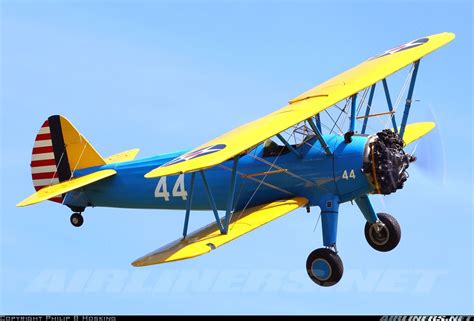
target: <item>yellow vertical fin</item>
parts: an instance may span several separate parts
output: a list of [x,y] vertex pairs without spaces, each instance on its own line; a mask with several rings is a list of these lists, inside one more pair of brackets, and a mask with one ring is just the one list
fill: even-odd
[[97,166],[106,165],[105,161],[95,149],[79,131],[72,125],[70,121],[63,116],[60,116],[61,129],[71,171],[92,167]]

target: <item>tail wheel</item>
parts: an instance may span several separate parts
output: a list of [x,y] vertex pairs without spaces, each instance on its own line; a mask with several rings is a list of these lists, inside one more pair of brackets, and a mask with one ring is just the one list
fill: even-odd
[[316,283],[321,286],[325,286],[326,287],[335,285],[342,277],[343,273],[343,265],[342,261],[338,255],[332,250],[327,248],[321,248],[315,250],[311,252],[307,259],[306,266],[307,272],[312,281]]
[[73,213],[70,218],[70,221],[72,225],[76,227],[80,227],[83,224],[84,220],[83,216],[79,213]]
[[378,251],[387,252],[393,249],[397,246],[400,241],[401,237],[401,230],[399,225],[396,219],[390,215],[385,213],[379,213],[378,216],[380,222],[378,222],[371,224],[367,222],[365,226],[365,236],[367,241],[371,247]]

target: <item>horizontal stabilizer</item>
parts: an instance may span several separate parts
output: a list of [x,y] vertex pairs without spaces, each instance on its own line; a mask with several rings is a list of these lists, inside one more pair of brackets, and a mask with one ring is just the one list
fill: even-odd
[[237,212],[233,214],[232,220],[229,226],[229,230],[227,234],[221,234],[219,228],[215,222],[204,227],[190,234],[184,239],[179,239],[157,250],[138,259],[131,264],[135,266],[144,266],[169,262],[191,258],[205,254],[218,247],[237,238],[242,235],[247,233],[306,204],[308,200],[302,197],[298,197],[288,200],[281,200],[247,209],[243,212]]
[[116,174],[116,170],[108,169],[99,171],[83,176],[59,183],[55,185],[48,186],[41,189],[24,200],[17,204],[17,206],[25,206],[35,204],[66,193],[76,189],[90,184]]
[[117,154],[115,154],[104,159],[107,164],[121,162],[129,161],[134,160],[140,149],[131,149]]
[[420,123],[415,123],[409,124],[406,126],[405,131],[403,136],[403,140],[405,143],[405,145],[408,145],[429,133],[429,132],[435,128],[435,123],[433,122],[418,122]]

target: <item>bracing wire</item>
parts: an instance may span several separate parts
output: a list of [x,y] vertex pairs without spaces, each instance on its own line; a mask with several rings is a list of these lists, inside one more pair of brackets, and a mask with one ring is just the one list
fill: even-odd
[[86,145],[88,144],[84,143],[83,148],[77,161],[69,179],[69,182],[73,177],[75,172],[81,160],[86,147],[88,146]]
[[[238,212],[240,212],[236,219],[237,222],[243,214],[244,214],[252,200],[255,196],[258,191],[267,177],[268,175],[268,173],[266,173],[259,183],[259,184],[252,194],[248,201],[246,203],[243,209]],[[283,150],[284,149],[281,149],[275,159],[271,164],[268,169],[267,172],[271,170],[271,168],[273,168],[280,156]],[[233,227],[233,223],[230,227],[229,225],[229,227],[231,231]]]
[[[414,65],[412,64],[411,68],[399,93],[395,104],[393,107],[393,109],[396,113],[396,111],[398,108],[403,96],[405,93],[409,85],[414,69]],[[391,117],[388,117],[386,123],[384,124],[384,128],[387,128],[391,119]]]
[[315,232],[320,221],[321,215],[321,211],[316,222],[315,226],[313,230],[313,232]]

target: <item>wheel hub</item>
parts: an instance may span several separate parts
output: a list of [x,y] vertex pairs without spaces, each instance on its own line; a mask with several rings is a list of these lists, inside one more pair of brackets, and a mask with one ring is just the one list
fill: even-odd
[[322,259],[317,259],[313,262],[312,267],[312,271],[315,276],[322,281],[325,281],[329,279],[332,273],[332,270],[330,265],[326,260]]
[[371,226],[369,235],[371,239],[375,244],[379,245],[383,245],[387,243],[390,237],[390,233],[387,227],[382,223],[382,225],[376,223],[372,225]]

